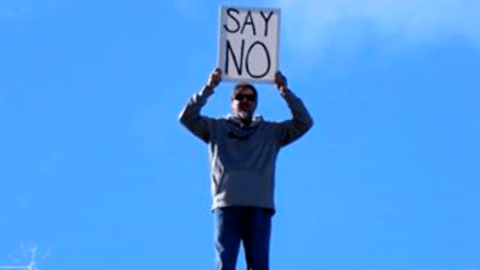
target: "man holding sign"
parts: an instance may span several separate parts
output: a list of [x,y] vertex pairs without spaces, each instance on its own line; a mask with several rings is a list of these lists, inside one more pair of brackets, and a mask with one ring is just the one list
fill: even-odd
[[[247,266],[248,270],[268,270],[271,228],[271,219],[275,212],[274,195],[276,158],[281,148],[303,136],[313,126],[313,121],[302,101],[291,92],[287,86],[286,78],[279,72],[273,73],[273,81],[292,112],[292,119],[281,122],[265,121],[262,117],[253,115],[258,104],[258,94],[254,86],[248,83],[239,83],[233,89],[230,101],[233,114],[220,118],[213,118],[200,115],[201,110],[222,79],[231,76],[223,73],[221,68],[217,68],[211,74],[205,86],[190,99],[179,115],[180,122],[196,136],[208,144],[211,166],[211,180],[212,208],[215,218],[215,245],[218,270],[235,270],[240,243],[244,246]],[[251,74],[253,67],[249,73],[248,81],[259,81],[255,74]],[[248,25],[250,21],[248,13],[244,25]],[[270,15],[264,16],[266,23]]]

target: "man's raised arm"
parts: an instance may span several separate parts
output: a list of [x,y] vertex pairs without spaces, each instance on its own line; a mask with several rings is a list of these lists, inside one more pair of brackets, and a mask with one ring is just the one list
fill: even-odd
[[214,120],[210,118],[200,115],[201,108],[206,104],[207,99],[212,95],[214,91],[214,87],[216,87],[220,81],[221,70],[217,68],[214,72],[211,73],[208,82],[199,92],[194,94],[189,100],[185,107],[182,110],[179,115],[179,119],[182,124],[186,127],[195,135],[207,143],[210,140],[211,134],[212,129],[213,131]]
[[301,100],[290,91],[287,87],[286,79],[279,71],[276,75],[275,82],[283,98],[286,100],[287,104],[291,111],[292,115],[292,119],[282,122],[277,125],[277,137],[279,140],[281,145],[284,146],[296,140],[306,133],[313,125],[313,120],[308,111]]

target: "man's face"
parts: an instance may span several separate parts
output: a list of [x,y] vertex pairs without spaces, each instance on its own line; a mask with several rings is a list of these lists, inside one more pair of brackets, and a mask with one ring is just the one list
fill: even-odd
[[255,97],[253,90],[248,87],[241,87],[237,92],[232,102],[232,109],[233,111],[238,117],[243,118],[247,118],[252,116],[256,106],[256,102]]

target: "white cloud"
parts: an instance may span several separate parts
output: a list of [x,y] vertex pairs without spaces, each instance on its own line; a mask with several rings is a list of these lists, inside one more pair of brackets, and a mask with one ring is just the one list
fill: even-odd
[[[22,255],[20,259],[12,254],[8,256],[13,260],[10,265],[4,265],[0,266],[0,268],[9,269],[17,269],[32,270],[39,269],[38,266],[38,246],[36,245],[25,246],[24,244],[21,244],[21,251]],[[43,261],[46,258],[51,255],[51,250],[47,250],[49,251],[39,259]]]
[[415,45],[435,42],[451,38],[461,38],[470,46],[480,49],[480,0],[313,0],[303,1],[281,0],[271,0],[270,4],[281,7],[282,13],[282,27],[284,31],[283,41],[293,48],[305,52],[314,52],[324,53],[325,49],[339,49],[345,51],[349,51],[363,45],[365,41],[380,41],[382,45],[394,46]]

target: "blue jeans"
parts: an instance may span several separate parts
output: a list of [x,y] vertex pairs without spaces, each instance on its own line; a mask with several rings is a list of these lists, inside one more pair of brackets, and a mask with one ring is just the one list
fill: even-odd
[[271,219],[273,215],[273,210],[254,207],[233,206],[222,208],[214,209],[215,223],[215,240],[216,254],[217,270],[234,270],[236,266],[240,243],[243,243],[245,253],[247,270],[269,270],[269,253],[271,229]]

